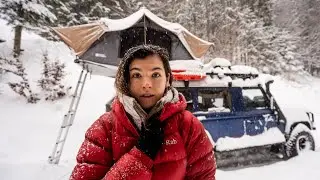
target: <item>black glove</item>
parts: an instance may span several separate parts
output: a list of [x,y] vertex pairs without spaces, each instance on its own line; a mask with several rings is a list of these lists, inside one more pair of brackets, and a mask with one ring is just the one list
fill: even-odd
[[157,153],[161,147],[164,139],[164,133],[162,125],[160,121],[157,117],[158,116],[154,116],[150,118],[149,118],[146,124],[147,125],[142,125],[140,133],[140,137],[138,141],[137,148],[143,152],[147,155],[152,159],[154,159]]

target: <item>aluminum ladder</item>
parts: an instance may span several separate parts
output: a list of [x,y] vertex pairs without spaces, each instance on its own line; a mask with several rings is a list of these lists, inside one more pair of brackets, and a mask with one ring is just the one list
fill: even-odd
[[70,127],[72,126],[79,103],[82,93],[87,76],[87,75],[89,71],[87,70],[83,67],[83,68],[80,74],[74,94],[73,93],[71,104],[70,104],[68,112],[64,115],[61,127],[60,128],[59,133],[57,138],[51,155],[50,155],[48,160],[50,164],[58,164],[60,160],[64,146],[69,130]]

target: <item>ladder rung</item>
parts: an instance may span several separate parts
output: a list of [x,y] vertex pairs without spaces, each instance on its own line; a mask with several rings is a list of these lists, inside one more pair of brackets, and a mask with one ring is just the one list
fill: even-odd
[[64,128],[72,126],[72,124],[69,124],[61,126],[61,128]]
[[76,112],[73,110],[71,111],[70,111],[66,114],[63,116],[68,116],[70,113],[72,115]]
[[59,144],[65,141],[67,139],[63,139],[57,142],[55,143],[58,144]]

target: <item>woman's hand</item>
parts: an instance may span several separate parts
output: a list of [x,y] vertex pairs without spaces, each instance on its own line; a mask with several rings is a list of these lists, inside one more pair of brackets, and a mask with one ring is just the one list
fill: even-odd
[[137,148],[143,152],[147,155],[152,159],[154,159],[162,144],[164,139],[164,133],[162,125],[157,115],[156,115],[149,118],[146,125],[142,125],[140,133],[140,137],[138,141]]

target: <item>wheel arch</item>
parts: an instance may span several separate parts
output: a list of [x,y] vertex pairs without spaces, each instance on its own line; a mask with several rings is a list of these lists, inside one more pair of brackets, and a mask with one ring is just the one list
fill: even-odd
[[311,129],[311,124],[309,122],[305,121],[302,121],[298,122],[294,122],[290,127],[290,132],[289,130],[288,135],[289,137],[295,127],[297,127],[297,125],[302,124],[308,127],[310,131]]

